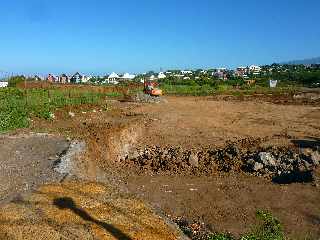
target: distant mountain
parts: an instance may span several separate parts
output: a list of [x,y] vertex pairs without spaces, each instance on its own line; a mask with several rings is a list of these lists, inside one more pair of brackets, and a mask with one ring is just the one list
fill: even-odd
[[316,58],[312,58],[301,60],[297,60],[285,62],[283,64],[297,65],[304,64],[302,65],[316,64],[320,64],[320,57],[314,57]]

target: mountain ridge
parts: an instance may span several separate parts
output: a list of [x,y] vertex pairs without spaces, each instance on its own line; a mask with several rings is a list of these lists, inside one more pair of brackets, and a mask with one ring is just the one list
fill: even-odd
[[301,64],[305,65],[314,64],[320,64],[320,57],[313,57],[315,58],[310,58],[298,60],[294,60],[285,62],[282,63],[284,64],[297,65]]

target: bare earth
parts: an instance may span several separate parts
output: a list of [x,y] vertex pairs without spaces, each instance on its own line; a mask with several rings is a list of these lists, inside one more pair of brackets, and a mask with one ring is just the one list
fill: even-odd
[[[320,189],[310,184],[300,184],[278,185],[261,178],[244,176],[240,174],[233,174],[225,176],[203,177],[181,176],[167,176],[149,175],[137,176],[129,174],[127,181],[130,190],[162,209],[171,216],[185,216],[190,219],[206,223],[214,231],[230,232],[237,235],[248,231],[255,222],[255,213],[257,209],[268,209],[283,222],[286,232],[291,236],[297,238],[309,236],[313,239],[320,238]],[[152,120],[146,127],[145,133],[136,145],[179,146],[186,148],[201,148],[201,146],[223,146],[227,140],[233,140],[251,137],[266,137],[263,145],[292,145],[294,141],[313,138],[310,142],[320,146],[320,105],[280,105],[263,102],[246,102],[214,101],[203,98],[181,97],[167,97],[168,104],[146,105],[134,110],[139,113],[148,113]]]
[[209,145],[223,145],[226,140],[234,140],[249,137],[259,137],[288,135],[297,139],[301,138],[316,137],[320,137],[320,106],[292,105],[281,105],[264,102],[246,101],[216,101],[205,98],[191,97],[167,97],[168,104],[145,105],[135,111],[142,113],[147,113],[155,121],[146,128],[146,136],[138,143],[141,145],[176,145],[190,147]]
[[[88,149],[78,162],[80,166],[86,166],[82,174],[93,181],[101,181],[116,188],[127,188],[130,193],[157,208],[171,218],[182,216],[192,220],[203,222],[213,231],[231,232],[236,235],[247,232],[256,221],[254,216],[257,209],[270,210],[283,224],[286,232],[290,237],[303,239],[307,236],[317,240],[320,236],[320,187],[313,183],[296,183],[285,185],[274,184],[268,179],[237,173],[222,174],[218,173],[208,176],[198,176],[169,172],[165,174],[156,174],[148,172],[138,174],[129,168],[125,168],[119,163],[119,159],[126,156],[130,151],[148,146],[166,146],[181,147],[185,149],[200,149],[206,147],[223,147],[227,141],[248,138],[256,139],[261,138],[261,144],[267,146],[297,146],[303,151],[311,147],[316,148],[320,146],[320,105],[317,103],[305,105],[300,103],[290,104],[279,104],[263,101],[227,101],[210,98],[190,97],[166,97],[168,103],[154,104],[146,104],[111,101],[109,111],[105,112],[90,107],[71,109],[76,115],[72,118],[62,110],[55,113],[56,119],[50,122],[36,119],[31,129],[35,131],[49,132],[87,141]],[[7,205],[0,214],[0,219],[4,224],[0,225],[0,236],[16,236],[28,232],[29,239],[39,232],[39,228],[46,228],[54,238],[81,239],[119,239],[124,234],[132,239],[176,239],[177,235],[171,233],[162,220],[158,219],[150,209],[130,195],[118,195],[107,186],[88,182],[71,183],[67,181],[65,184],[52,185],[43,187],[32,195]],[[139,218],[141,212],[142,224],[132,225],[132,217],[128,220],[127,215]],[[27,222],[15,232],[10,226],[18,226],[23,221]],[[104,178],[99,174],[100,170],[109,176]],[[319,168],[314,174],[319,179]],[[111,235],[116,228],[118,235]],[[40,156],[47,159],[50,154]],[[34,221],[39,225],[32,228]],[[146,218],[148,225],[143,224]],[[11,219],[11,215],[18,216]]]
[[39,185],[59,180],[63,177],[53,171],[54,164],[54,160],[57,159],[60,154],[68,148],[69,144],[65,139],[57,137],[33,134],[31,135],[9,136],[0,136],[0,203],[14,198],[27,191],[36,189]]

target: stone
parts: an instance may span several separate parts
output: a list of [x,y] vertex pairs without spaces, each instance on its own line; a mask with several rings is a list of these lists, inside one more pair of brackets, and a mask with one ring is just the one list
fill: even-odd
[[319,165],[320,163],[320,153],[316,151],[314,151],[311,155],[312,164],[317,165]]
[[138,151],[135,151],[131,154],[130,159],[135,159],[139,157],[140,155]]
[[191,153],[191,155],[189,157],[189,161],[190,165],[195,167],[199,167],[198,157],[197,154],[193,153]]
[[258,171],[264,168],[264,165],[262,163],[256,162],[255,163],[253,167],[253,170],[256,171]]
[[267,152],[260,152],[259,154],[259,158],[260,162],[267,166],[276,166],[276,161],[272,154]]
[[71,112],[68,113],[70,117],[73,117],[71,118],[75,117],[75,113]]

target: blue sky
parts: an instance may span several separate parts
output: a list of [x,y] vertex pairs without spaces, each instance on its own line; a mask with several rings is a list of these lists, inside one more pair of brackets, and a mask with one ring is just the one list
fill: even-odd
[[78,70],[86,73],[127,72],[141,72],[152,70],[179,68],[202,68],[256,64],[265,64],[290,60],[320,56],[320,0],[271,0],[267,1],[249,0],[236,1],[226,0],[88,0],[2,0],[0,10],[0,71],[27,73],[65,72],[70,73]]

